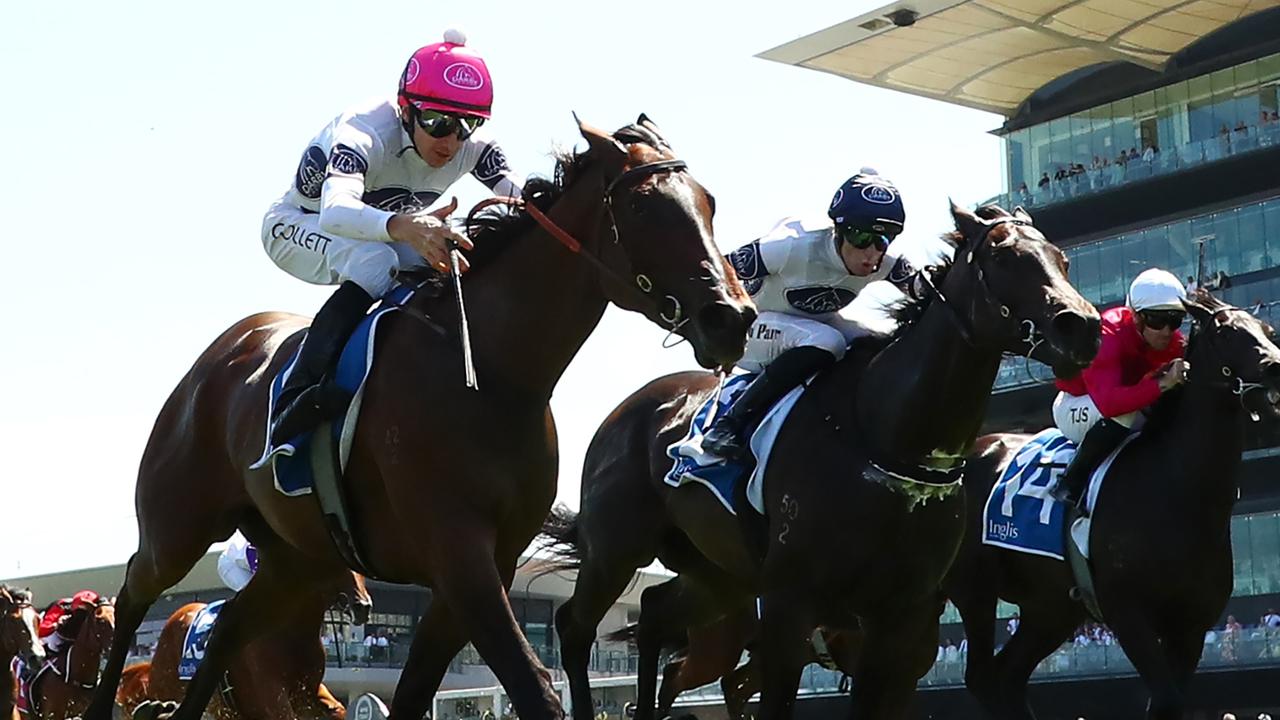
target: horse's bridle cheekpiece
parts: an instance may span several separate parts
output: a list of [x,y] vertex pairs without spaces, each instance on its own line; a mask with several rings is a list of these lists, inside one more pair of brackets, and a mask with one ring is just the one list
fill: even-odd
[[[535,205],[518,198],[496,197],[481,201],[468,214],[467,226],[478,211],[494,205],[503,204],[524,210],[549,234],[570,250],[591,264],[599,274],[631,294],[640,306],[649,308],[674,334],[690,319],[684,315],[681,303],[674,295],[662,292],[648,276],[642,273],[634,273],[630,280],[621,273],[610,267],[595,254],[583,252],[582,244],[568,232],[559,226]],[[672,159],[642,164],[628,169],[609,182],[604,191],[604,203],[614,244],[622,247],[612,206],[612,196],[618,190],[659,173],[688,170],[684,160]],[[669,313],[665,309],[666,304],[672,305]]]

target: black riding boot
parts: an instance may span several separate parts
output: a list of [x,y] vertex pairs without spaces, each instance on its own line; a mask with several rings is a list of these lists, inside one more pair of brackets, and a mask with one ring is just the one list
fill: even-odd
[[798,347],[784,352],[748,385],[729,412],[717,418],[703,437],[702,448],[720,457],[732,460],[743,460],[749,452],[749,437],[759,420],[777,401],[811,375],[835,363],[835,357],[829,352],[819,347]]
[[1085,497],[1088,483],[1095,470],[1107,456],[1119,446],[1130,433],[1129,428],[1105,417],[1087,432],[1070,463],[1061,476],[1051,495],[1056,499],[1070,505],[1076,505],[1083,513],[1085,505]]
[[286,442],[329,419],[328,414],[346,403],[325,380],[351,334],[365,316],[374,299],[354,281],[343,282],[316,315],[308,331],[299,356],[277,402],[271,436],[272,445]]

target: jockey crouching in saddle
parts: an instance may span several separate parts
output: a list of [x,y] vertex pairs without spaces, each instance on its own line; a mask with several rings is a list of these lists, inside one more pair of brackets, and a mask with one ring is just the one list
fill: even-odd
[[[44,611],[37,632],[39,638],[46,648],[47,655],[50,660],[69,649],[76,639],[66,634],[67,624],[73,613],[78,610],[94,608],[102,599],[98,593],[90,590],[82,590],[70,597],[61,599],[51,605]],[[40,668],[28,668],[32,673]]]
[[440,217],[422,212],[468,172],[500,196],[519,197],[523,182],[511,173],[500,146],[476,132],[491,115],[492,83],[484,59],[465,48],[465,35],[450,29],[443,42],[425,46],[414,53],[403,72],[397,98],[350,109],[333,120],[308,144],[291,187],[266,213],[261,236],[268,255],[282,270],[309,283],[340,286],[315,316],[297,360],[284,385],[272,419],[271,440],[275,446],[306,432],[341,410],[349,399],[326,378],[350,335],[374,302],[393,289],[396,271],[426,264],[448,273],[452,246],[470,249],[470,241],[449,229]]
[[1178,279],[1167,271],[1151,268],[1136,276],[1129,289],[1127,305],[1106,310],[1101,317],[1101,345],[1093,362],[1074,379],[1056,381],[1060,392],[1053,405],[1053,416],[1058,429],[1079,447],[1051,493],[1053,497],[1084,512],[1086,490],[1091,476],[1104,459],[1146,421],[1143,412],[1165,392],[1185,382],[1188,365],[1183,358],[1186,344],[1179,328],[1185,317],[1186,291]]
[[760,312],[751,328],[740,368],[759,373],[728,412],[717,418],[703,437],[702,448],[725,459],[742,460],[748,455],[750,435],[763,416],[780,399],[807,378],[840,360],[853,340],[873,331],[839,314],[870,282],[886,279],[908,292],[915,274],[907,260],[889,251],[892,240],[904,230],[905,212],[900,195],[892,183],[867,167],[839,187],[828,210],[829,223],[790,217],[779,222],[767,235],[727,255]]

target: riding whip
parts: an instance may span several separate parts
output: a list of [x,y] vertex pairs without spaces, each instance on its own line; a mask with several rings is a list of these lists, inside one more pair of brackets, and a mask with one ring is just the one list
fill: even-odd
[[478,390],[478,383],[474,366],[468,324],[462,290],[460,264],[460,253],[455,242],[450,249],[451,274],[453,281],[455,298],[458,308],[460,340],[462,345],[465,382],[468,387]]

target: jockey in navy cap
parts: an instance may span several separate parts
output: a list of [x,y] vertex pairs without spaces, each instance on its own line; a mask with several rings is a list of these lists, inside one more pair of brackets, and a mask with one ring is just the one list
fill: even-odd
[[851,340],[872,332],[856,320],[839,314],[871,281],[888,280],[906,290],[916,274],[908,262],[892,250],[891,244],[904,228],[905,212],[900,194],[892,183],[868,167],[840,185],[829,206],[827,219],[784,218],[765,236],[730,253],[728,257],[760,312],[749,334],[744,358],[738,365],[747,371],[759,373],[728,413],[717,418],[704,437],[702,448],[724,458],[739,459],[746,455],[749,433],[772,405],[802,381],[842,358]]

